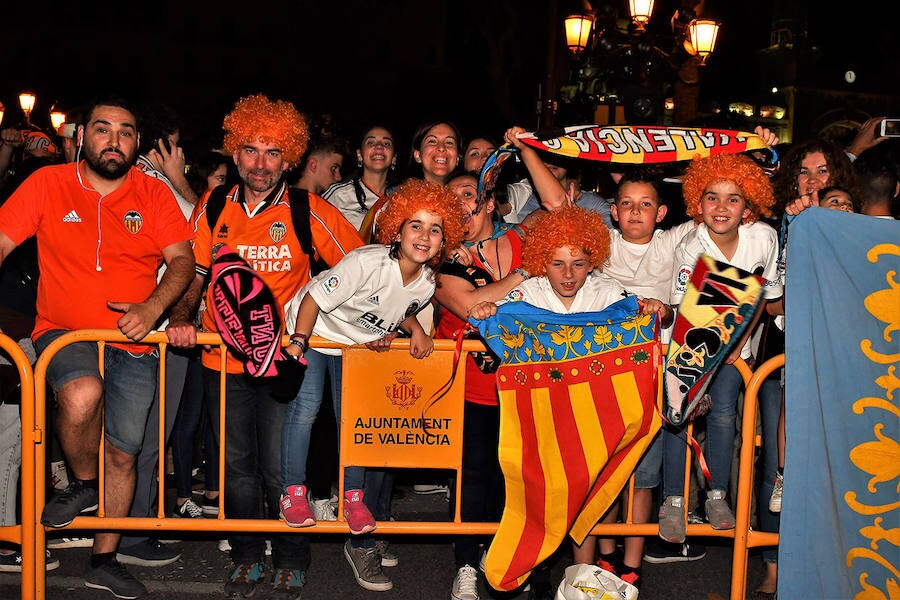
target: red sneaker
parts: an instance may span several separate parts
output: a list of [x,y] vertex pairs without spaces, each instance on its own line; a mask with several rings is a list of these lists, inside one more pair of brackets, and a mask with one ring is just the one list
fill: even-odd
[[364,494],[362,490],[356,489],[345,491],[344,500],[344,515],[350,530],[351,534],[360,535],[374,530],[376,526],[375,520],[371,513],[363,501]]
[[287,494],[282,496],[280,502],[280,515],[287,525],[291,527],[308,527],[316,524],[316,521],[308,502],[307,495],[307,491],[305,485],[293,485],[287,487]]

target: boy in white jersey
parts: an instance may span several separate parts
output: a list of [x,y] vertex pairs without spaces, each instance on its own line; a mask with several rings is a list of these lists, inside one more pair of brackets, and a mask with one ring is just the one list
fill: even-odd
[[[304,527],[316,524],[306,496],[305,478],[310,432],[321,402],[325,376],[329,372],[336,419],[340,424],[341,357],[339,349],[309,349],[307,340],[314,335],[347,345],[372,343],[392,335],[401,327],[411,332],[410,353],[418,359],[431,354],[433,342],[416,318],[417,313],[428,305],[435,288],[434,268],[444,259],[445,249],[460,245],[465,228],[462,206],[453,193],[442,186],[418,180],[409,180],[390,196],[378,220],[377,236],[381,244],[365,246],[349,253],[335,266],[312,279],[286,308],[287,329],[294,332],[287,350],[295,359],[308,361],[308,366],[298,395],[289,405],[282,432],[282,482],[285,490],[281,502],[281,516],[289,526]],[[370,532],[376,527],[372,512],[379,497],[382,477],[368,477],[363,467],[347,467],[345,471],[344,512],[351,533],[358,535]],[[346,542],[344,552],[359,584],[370,591],[385,591],[392,588],[391,580],[381,571],[382,559],[371,536]],[[387,349],[389,344],[380,344],[379,349]]]
[[[774,198],[771,185],[761,168],[745,155],[718,155],[692,161],[684,176],[683,192],[688,214],[701,224],[685,236],[676,250],[671,301],[675,306],[681,302],[698,257],[702,254],[765,277],[764,298],[774,301],[783,294],[777,271],[778,255],[777,233],[770,227],[758,221],[759,216],[770,216]],[[742,378],[732,363],[739,358],[751,358],[749,335],[753,329],[751,325],[733,353],[717,371],[708,389],[713,404],[707,418],[707,456],[712,479],[705,506],[707,519],[715,530],[734,528],[734,515],[725,498],[730,478],[735,429],[736,402],[742,385]],[[683,487],[685,463],[684,437],[664,427],[663,504],[659,512],[660,536],[667,541],[681,543],[685,535],[686,507]]]
[[[611,211],[613,220],[619,223],[619,229],[610,229],[610,255],[602,271],[617,281],[630,293],[643,297],[659,298],[664,303],[669,304],[675,249],[682,237],[696,226],[692,220],[667,230],[655,229],[666,216],[667,208],[660,200],[658,185],[658,174],[648,168],[636,168],[622,175]],[[639,588],[641,581],[641,565],[645,538],[641,536],[626,537],[624,543],[624,555],[618,551],[615,538],[599,538],[599,559],[595,555],[597,550],[598,536],[588,536],[581,546],[573,547],[574,563],[595,563]],[[651,491],[659,485],[662,462],[662,437],[657,436],[635,470],[635,489],[632,518],[634,523],[648,523],[652,512],[653,495]],[[620,515],[618,502],[609,511],[603,519],[604,523],[615,523]],[[662,323],[661,342],[668,343],[672,319]]]

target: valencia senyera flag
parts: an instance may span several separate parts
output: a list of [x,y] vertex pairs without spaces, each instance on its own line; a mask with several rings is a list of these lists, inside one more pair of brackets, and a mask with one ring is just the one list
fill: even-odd
[[496,316],[475,323],[489,346],[503,361],[497,373],[501,412],[499,457],[506,484],[506,503],[499,527],[488,552],[485,566],[488,582],[497,589],[511,590],[524,583],[532,569],[548,557],[568,535],[580,544],[618,495],[660,426],[658,409],[661,360],[655,317],[638,314],[638,301],[630,296],[601,312],[558,314],[518,302],[501,305]]

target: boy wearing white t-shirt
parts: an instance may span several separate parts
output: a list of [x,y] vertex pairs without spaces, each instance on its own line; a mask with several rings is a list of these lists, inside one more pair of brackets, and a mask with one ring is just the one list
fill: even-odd
[[[697,226],[692,220],[666,230],[655,228],[666,216],[667,208],[662,202],[659,194],[657,173],[647,168],[636,168],[622,175],[611,211],[613,220],[618,223],[619,229],[610,229],[610,256],[603,268],[603,273],[614,279],[631,293],[641,297],[653,297],[670,305],[671,278],[676,247],[685,234]],[[646,523],[650,521],[653,503],[652,490],[659,486],[662,463],[662,441],[658,434],[635,469],[635,487],[632,517],[634,523]],[[631,536],[624,539],[624,555],[618,551],[615,538],[599,538],[599,558],[595,561],[601,567],[615,573],[633,585],[640,585],[641,567],[645,537]],[[598,536],[589,536],[581,546],[573,549],[575,563],[594,563]],[[604,517],[603,522],[615,523],[620,515],[618,502]],[[661,341],[667,343],[671,334],[671,321],[662,324]]]

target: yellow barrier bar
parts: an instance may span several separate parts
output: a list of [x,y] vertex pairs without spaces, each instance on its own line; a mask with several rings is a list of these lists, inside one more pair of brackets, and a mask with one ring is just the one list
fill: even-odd
[[0,527],[0,539],[19,544],[22,556],[21,591],[21,599],[26,600],[33,598],[35,586],[35,544],[34,529],[29,525],[35,521],[35,506],[33,476],[35,470],[34,445],[43,443],[42,431],[36,430],[34,424],[34,380],[30,361],[16,341],[4,334],[0,334],[0,347],[9,355],[18,372],[20,383],[21,445],[20,487],[21,493],[21,524]]
[[[740,452],[738,486],[735,515],[735,538],[733,554],[731,596],[733,600],[745,598],[748,556],[748,547],[753,546],[770,545],[777,544],[778,538],[777,534],[750,531],[750,518],[753,488],[753,462],[755,449],[758,396],[761,385],[770,374],[784,365],[785,359],[783,354],[767,360],[753,373],[746,385],[742,426],[742,443]],[[774,439],[767,442],[774,443]]]
[[[23,410],[28,400],[32,401],[33,411],[23,411],[23,447],[23,520],[19,532],[23,554],[23,598],[44,599],[44,554],[45,528],[39,524],[38,509],[44,507],[44,469],[34,467],[45,464],[46,367],[54,353],[67,344],[82,341],[111,342],[128,342],[127,338],[115,330],[83,330],[66,334],[53,342],[39,359],[32,376],[30,368],[18,363],[23,385]],[[743,360],[735,362],[747,388],[742,427],[742,440],[735,530],[716,531],[706,524],[687,524],[687,536],[733,538],[734,552],[731,596],[733,600],[743,599],[746,586],[747,551],[749,547],[777,544],[777,534],[749,532],[749,511],[751,502],[757,395],[760,384],[771,371],[783,365],[783,356],[767,361],[755,374]],[[297,533],[346,534],[348,530],[345,521],[325,522],[299,532],[276,520],[254,519],[227,519],[224,509],[225,449],[225,358],[223,353],[220,368],[220,433],[219,514],[216,519],[190,520],[166,518],[164,514],[165,489],[160,485],[157,517],[138,518],[130,517],[114,518],[102,516],[102,503],[97,517],[78,517],[65,529],[108,530],[126,531],[139,530],[212,532],[224,531]],[[378,522],[378,531],[387,534],[490,534],[496,531],[498,523],[460,523],[458,502],[454,521],[424,522]],[[630,484],[626,523],[596,524],[592,534],[612,536],[658,535],[658,524],[632,522],[633,480]],[[153,333],[141,342],[160,345],[160,448],[158,470],[160,481],[164,481],[165,357],[167,338],[164,333]],[[224,347],[218,334],[198,334],[198,344]],[[453,340],[435,340],[435,350],[445,352],[456,349]],[[315,348],[339,348],[343,346],[314,337],[310,345]],[[480,341],[463,342],[462,353],[485,350]],[[390,349],[408,354],[409,340],[396,340]],[[457,374],[461,379],[454,386],[461,385],[465,367],[463,362]],[[451,467],[459,473],[462,464],[459,458]],[[342,484],[344,462],[342,457],[339,476]],[[15,345],[9,350],[12,355],[22,351]],[[686,464],[686,481],[691,468],[689,459]],[[26,473],[35,475],[30,482],[24,477]],[[461,478],[457,476],[457,494],[460,490]],[[27,584],[29,576],[33,581],[33,588]],[[102,461],[99,475],[103,476]],[[34,443],[24,444],[26,438]],[[30,496],[34,502],[25,501]]]

